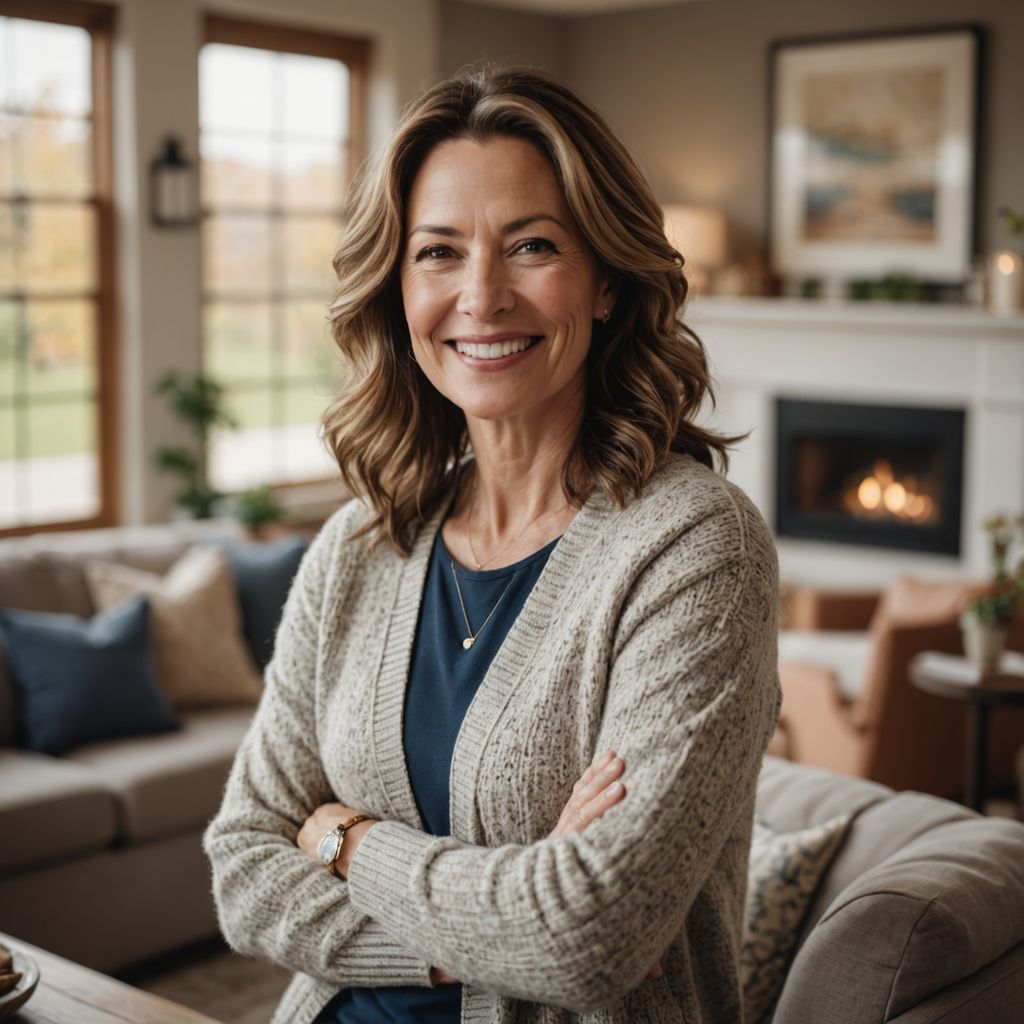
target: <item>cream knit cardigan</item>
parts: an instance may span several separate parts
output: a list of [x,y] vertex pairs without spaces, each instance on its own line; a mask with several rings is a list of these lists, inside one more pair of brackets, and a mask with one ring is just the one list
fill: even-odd
[[[419,531],[410,557],[345,538],[369,513],[356,499],[337,512],[313,541],[290,591],[260,706],[237,754],[220,811],[204,835],[221,927],[232,947],[297,971],[273,1021],[308,1023],[341,986],[428,985],[433,964],[463,980],[462,1022],[558,1022],[738,1024],[741,1014],[737,966],[756,780],[781,702],[776,667],[777,563],[772,539],[758,511],[739,489],[686,455],[672,455],[624,511],[595,491],[562,536],[468,709],[455,745],[450,775],[451,837],[425,833],[406,771],[402,740],[404,691],[431,548],[449,505],[442,502]],[[314,806],[335,799],[381,819],[361,841],[346,881],[334,878],[294,845],[297,831]],[[624,758],[627,796],[581,834],[549,837],[575,783],[597,753],[613,748]],[[661,957],[665,975],[645,981],[647,970]],[[461,655],[460,636],[451,637],[453,659]]]

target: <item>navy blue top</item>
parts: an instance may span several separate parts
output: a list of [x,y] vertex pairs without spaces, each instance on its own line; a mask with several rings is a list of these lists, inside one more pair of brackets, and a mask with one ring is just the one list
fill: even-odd
[[[417,627],[404,705],[403,740],[410,782],[426,831],[437,836],[450,835],[449,776],[454,747],[464,716],[486,672],[541,573],[558,539],[512,566],[474,572],[455,562],[458,590],[453,575],[452,560],[439,529],[432,551]],[[443,984],[435,987],[407,986],[342,989],[316,1018],[316,1024],[459,1024],[462,984]],[[468,651],[462,647],[468,633],[459,600],[459,590],[475,641]]]

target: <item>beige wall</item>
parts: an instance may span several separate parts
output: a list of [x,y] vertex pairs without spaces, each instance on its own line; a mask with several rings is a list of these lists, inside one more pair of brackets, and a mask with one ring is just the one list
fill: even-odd
[[520,11],[514,11],[457,0],[441,0],[439,12],[439,72],[451,74],[464,65],[484,60],[507,64],[523,64],[544,69],[556,75],[563,75],[568,23],[562,19]]
[[1024,88],[1024,2],[1017,0],[775,0],[712,0],[569,21],[566,78],[607,116],[648,173],[660,200],[721,205],[727,213],[733,245],[760,244],[765,230],[768,50],[776,39],[975,22],[986,25],[988,45],[980,165],[980,249],[1006,241],[994,212],[1003,203],[1024,207],[1024,121],[1020,112]]

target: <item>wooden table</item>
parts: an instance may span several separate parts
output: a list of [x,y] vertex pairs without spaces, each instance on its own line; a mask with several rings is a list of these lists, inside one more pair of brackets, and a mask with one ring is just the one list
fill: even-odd
[[126,984],[48,952],[16,938],[0,933],[0,943],[13,950],[20,950],[35,959],[41,977],[34,994],[20,1010],[8,1019],[13,1024],[220,1024],[212,1018]]
[[910,679],[917,688],[937,696],[966,702],[968,710],[968,722],[965,803],[977,811],[982,812],[987,793],[986,774],[988,759],[989,712],[996,707],[1024,707],[1024,657],[1015,651],[1004,654],[999,673],[985,677],[964,658],[936,652],[924,652],[913,659],[910,666]]

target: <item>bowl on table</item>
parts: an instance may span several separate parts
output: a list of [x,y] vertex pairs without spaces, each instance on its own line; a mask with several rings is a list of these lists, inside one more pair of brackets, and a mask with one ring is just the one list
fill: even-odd
[[[30,999],[39,981],[39,971],[35,961],[32,957],[18,949],[0,945],[0,1002],[0,1019],[4,1019],[14,1014]],[[13,987],[9,987],[15,975],[20,975]]]

